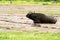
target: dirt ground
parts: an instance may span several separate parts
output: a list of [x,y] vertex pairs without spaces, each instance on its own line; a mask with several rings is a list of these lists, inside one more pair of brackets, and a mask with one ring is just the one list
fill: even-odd
[[[35,31],[41,31],[41,32],[52,32],[52,33],[60,33],[60,17],[55,17],[57,19],[57,23],[56,24],[36,24],[35,26],[34,24],[33,21],[27,18],[26,18],[26,14],[24,14],[24,12],[21,12],[21,10],[60,10],[60,7],[57,7],[57,8],[56,7],[46,7],[46,6],[26,6],[26,5],[22,5],[22,6],[20,6],[18,5],[18,6],[9,5],[11,6],[3,5],[2,6],[0,5],[0,32],[4,32],[4,31],[34,31],[35,30]],[[39,8],[40,8],[40,9]],[[20,11],[20,12],[19,12]]]

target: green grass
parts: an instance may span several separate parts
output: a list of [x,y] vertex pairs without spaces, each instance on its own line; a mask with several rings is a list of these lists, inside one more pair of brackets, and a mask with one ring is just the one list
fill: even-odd
[[[31,2],[23,1],[12,1],[12,5],[47,5],[54,6],[52,5],[59,6],[60,6],[60,5],[59,1],[57,4],[52,2],[39,2],[29,1]],[[0,1],[0,4],[5,5],[6,4],[11,5],[10,1]]]
[[60,34],[58,33],[47,33],[35,32],[0,32],[0,40],[60,40]]

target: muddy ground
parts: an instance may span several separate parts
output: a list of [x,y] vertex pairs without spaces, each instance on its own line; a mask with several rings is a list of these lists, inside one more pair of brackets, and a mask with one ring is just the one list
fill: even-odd
[[[48,32],[56,33],[60,33],[60,17],[54,17],[57,19],[57,23],[55,24],[40,24],[34,25],[33,21],[27,18],[26,17],[27,12],[26,14],[22,11],[20,10],[60,10],[60,7],[54,7],[40,6],[34,6],[30,5],[32,6],[23,5],[19,6],[20,5],[15,6],[11,5],[6,6],[8,5],[0,5],[0,32],[9,31],[35,31]],[[19,11],[20,11],[20,12],[19,13]]]

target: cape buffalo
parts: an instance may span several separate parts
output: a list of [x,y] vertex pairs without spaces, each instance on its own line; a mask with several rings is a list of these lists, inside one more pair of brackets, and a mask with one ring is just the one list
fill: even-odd
[[32,20],[33,20],[34,23],[47,23],[54,24],[58,21],[54,18],[49,16],[44,15],[46,14],[38,13],[34,13],[30,12],[25,16],[28,18]]

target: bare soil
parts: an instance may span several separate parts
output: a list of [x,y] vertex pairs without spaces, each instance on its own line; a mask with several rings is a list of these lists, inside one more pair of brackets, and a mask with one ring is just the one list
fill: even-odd
[[[35,31],[48,32],[56,33],[60,33],[60,17],[54,17],[57,19],[57,23],[55,24],[37,24],[35,25],[32,20],[31,20],[27,18],[26,17],[26,13],[25,15],[23,11],[20,10],[60,10],[60,7],[55,8],[57,7],[52,7],[40,6],[36,6],[32,5],[34,6],[30,5],[32,6],[23,5],[19,6],[20,5],[15,6],[11,5],[10,6],[4,5],[0,5],[0,32],[9,31]],[[20,11],[20,12],[19,13],[19,11]]]

